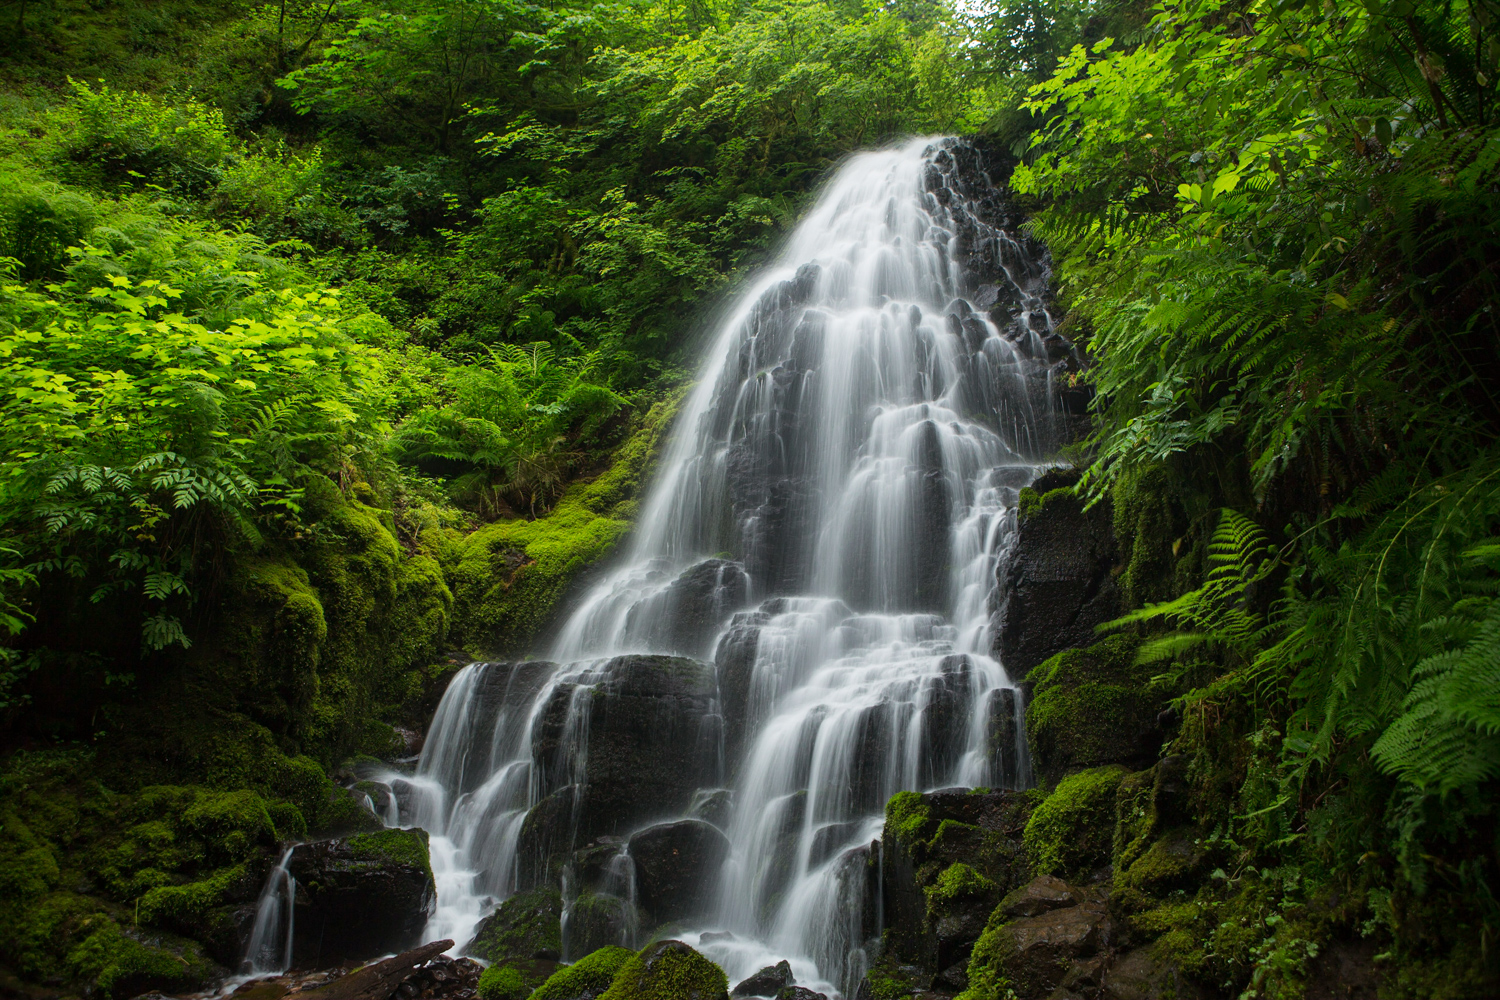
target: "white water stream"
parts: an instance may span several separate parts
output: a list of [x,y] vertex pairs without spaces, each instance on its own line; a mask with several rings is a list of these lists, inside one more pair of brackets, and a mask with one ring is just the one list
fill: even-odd
[[[734,800],[725,825],[731,848],[708,908],[671,931],[725,967],[731,983],[782,958],[791,960],[799,984],[849,995],[872,959],[880,916],[870,917],[867,850],[880,834],[882,805],[896,790],[1030,783],[1024,739],[998,746],[994,733],[1023,731],[1015,682],[991,654],[995,580],[1013,529],[1015,491],[1033,479],[1054,437],[1042,338],[1052,325],[1041,300],[1046,274],[977,202],[994,194],[954,159],[974,154],[949,140],[923,140],[853,157],[838,171],[775,265],[744,293],[710,345],[619,567],[586,595],[556,637],[547,663],[470,665],[454,679],[437,712],[415,777],[387,777],[401,802],[400,823],[430,831],[439,902],[425,937],[466,941],[495,903],[523,887],[517,850],[526,813],[558,788],[586,784],[589,703],[605,690],[604,658],[623,653],[671,652],[715,661],[724,686],[731,661],[749,665],[746,694],[720,709],[744,737],[724,743],[719,718],[707,727]],[[708,606],[719,628],[690,642],[674,623],[673,580],[715,554]],[[544,706],[571,691],[560,766],[533,758]],[[999,296],[1015,304],[1003,330],[983,310]],[[623,853],[612,864],[611,885],[636,884],[613,869],[634,864]]]

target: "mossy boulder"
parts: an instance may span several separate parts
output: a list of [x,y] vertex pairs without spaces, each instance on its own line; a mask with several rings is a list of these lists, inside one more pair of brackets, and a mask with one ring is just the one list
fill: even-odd
[[635,957],[635,953],[625,947],[607,946],[595,950],[571,965],[560,968],[531,995],[531,1000],[593,1000],[606,992],[619,972]]
[[1113,934],[1112,922],[1103,901],[1089,900],[1079,904],[1045,911],[1034,916],[1013,919],[998,906],[972,952],[967,971],[967,987],[958,1000],[990,1000],[1000,997],[1040,998],[1050,996],[1079,965],[1104,964],[1097,959],[1110,945]]
[[728,982],[723,970],[682,941],[666,940],[649,945],[626,962],[617,973],[607,991],[601,995],[601,1000],[728,1000]]
[[514,895],[502,902],[495,911],[478,925],[474,938],[463,948],[466,953],[492,963],[538,959],[556,961],[562,954],[561,920],[563,905],[560,893],[549,885]]
[[201,988],[226,972],[206,957],[197,942],[166,933],[143,931],[102,915],[86,918],[81,930],[86,936],[68,952],[65,967],[70,979],[91,984],[91,991],[114,1000],[136,996],[149,990],[184,992]]
[[532,995],[533,989],[522,970],[511,964],[497,964],[485,969],[481,975],[476,988],[476,994],[483,1000],[523,1000]]
[[1037,874],[1052,874],[1070,880],[1091,879],[1110,863],[1114,832],[1116,791],[1127,772],[1122,767],[1111,766],[1080,772],[1065,778],[1031,813],[1024,830],[1024,843]]
[[293,962],[300,967],[320,967],[348,960],[357,960],[407,949],[418,943],[435,899],[435,887],[424,830],[393,830],[301,845],[293,851],[287,867],[296,883],[293,932]]
[[1040,781],[1051,786],[1071,771],[1121,763],[1136,768],[1150,764],[1158,755],[1163,737],[1156,721],[1163,702],[1161,695],[1148,689],[1153,669],[1135,664],[1137,637],[1117,634],[1084,649],[1064,650],[1031,671],[1027,678],[1033,689],[1025,717],[1034,768]]
[[1022,834],[1033,805],[1028,793],[954,790],[928,793],[901,792],[888,801],[882,844],[882,890],[885,903],[886,949],[897,961],[916,964],[930,978],[952,970],[953,976],[961,979],[968,953],[984,927],[990,911],[1004,894],[1031,876]]
[[639,916],[632,903],[612,893],[604,892],[582,891],[570,904],[564,933],[563,953],[565,957],[590,954],[606,947],[633,944],[633,930],[639,927]]

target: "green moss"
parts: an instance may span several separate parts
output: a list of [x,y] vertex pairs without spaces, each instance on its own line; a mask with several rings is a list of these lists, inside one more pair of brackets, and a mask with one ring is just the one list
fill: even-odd
[[140,899],[136,912],[139,920],[145,923],[168,927],[180,931],[189,931],[196,925],[201,926],[209,920],[211,911],[223,903],[227,893],[246,878],[248,873],[244,864],[223,870],[206,879],[181,885],[163,886],[150,890]]
[[1072,497],[1076,495],[1071,485],[1051,490],[1044,494],[1040,494],[1034,489],[1030,487],[1025,487],[1020,490],[1018,498],[1018,520],[1024,520],[1042,511],[1049,502],[1060,497]]
[[425,872],[430,880],[432,876],[427,832],[421,830],[387,829],[380,832],[356,835],[348,838],[348,844],[355,857],[372,859],[417,868]]
[[728,981],[723,970],[680,941],[662,941],[648,946],[625,962],[600,1000],[718,1000],[728,993]]
[[999,1000],[1017,995],[1005,968],[1013,955],[1010,938],[1004,932],[1007,917],[998,906],[974,946],[967,967],[968,986],[954,1000]]
[[909,791],[902,791],[895,794],[887,803],[885,813],[885,828],[909,846],[926,839],[926,831],[930,816],[930,810],[924,802],[920,793]]
[[1024,830],[1023,840],[1038,874],[1053,874],[1067,879],[1082,878],[1109,860],[1117,789],[1126,772],[1123,767],[1110,766],[1077,773],[1062,780],[1054,791],[1034,810]]
[[597,995],[607,989],[621,969],[634,957],[634,952],[622,947],[609,946],[598,949],[571,965],[558,969],[532,996],[532,1000],[570,1000],[586,994]]
[[1034,754],[1048,772],[1057,773],[1073,768],[1098,766],[1141,756],[1146,750],[1141,738],[1153,730],[1160,697],[1147,690],[1153,670],[1135,664],[1135,654],[1140,638],[1130,635],[1114,635],[1086,649],[1066,649],[1035,668],[1026,678],[1033,684],[1033,693],[1026,711],[1027,732]]
[[186,991],[204,986],[217,970],[192,943],[177,941],[179,947],[169,949],[161,936],[143,938],[126,932],[114,921],[101,915],[87,918],[86,936],[66,954],[65,968],[72,978],[91,983],[97,994],[117,1000],[152,990]]
[[532,991],[520,970],[510,965],[492,965],[484,970],[477,985],[477,995],[484,1000],[522,1000],[531,995]]
[[462,540],[450,569],[458,606],[454,636],[472,652],[521,652],[542,631],[579,570],[607,555],[628,529],[635,512],[634,503],[680,400],[679,396],[655,405],[616,453],[609,469],[592,481],[571,486],[548,516],[534,520],[517,519],[490,524]]
[[[906,974],[893,956],[886,954],[876,961],[866,976],[869,997],[873,1000],[905,1000],[916,992],[920,985]],[[865,992],[862,988],[859,995],[864,996]]]
[[924,888],[927,904],[928,920],[934,920],[952,903],[995,894],[998,890],[996,883],[962,862],[955,862],[941,872],[933,883]]
[[1178,567],[1179,557],[1184,555],[1180,539],[1186,526],[1181,499],[1165,466],[1134,466],[1121,472],[1111,490],[1114,533],[1120,548],[1122,569],[1117,579],[1128,604],[1134,606],[1169,599],[1194,586],[1192,575],[1197,560],[1183,560],[1184,566]]
[[479,958],[496,963],[511,959],[530,959],[541,951],[562,952],[561,927],[562,900],[559,892],[548,885],[512,896],[501,903],[496,912],[479,926],[468,952]]
[[1187,891],[1193,887],[1204,866],[1205,852],[1197,843],[1196,832],[1190,828],[1176,829],[1155,840],[1125,868],[1116,870],[1114,877],[1114,894],[1117,905],[1125,909],[1147,907],[1171,893]]

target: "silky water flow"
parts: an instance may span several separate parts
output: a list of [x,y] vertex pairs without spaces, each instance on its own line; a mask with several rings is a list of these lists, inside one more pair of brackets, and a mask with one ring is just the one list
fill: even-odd
[[[687,815],[713,816],[729,844],[715,887],[671,929],[738,979],[786,957],[799,983],[849,997],[867,969],[880,937],[878,844],[884,803],[894,792],[954,786],[1026,787],[1031,781],[1017,684],[993,656],[992,620],[1019,488],[1032,481],[1058,438],[1047,354],[1046,267],[1018,236],[1003,200],[980,169],[980,154],[957,139],[923,139],[851,158],[833,178],[774,266],[742,295],[707,350],[695,389],[686,398],[624,558],[586,594],[556,636],[547,662],[470,664],[455,677],[440,703],[414,775],[385,775],[400,809],[387,821],[429,830],[438,900],[425,937],[465,942],[497,902],[548,877],[523,855],[528,813],[565,802],[562,857],[593,828],[589,726],[596,699],[613,697],[627,653],[681,654],[712,662],[714,683],[684,744],[702,783],[687,800],[639,804],[637,828]],[[615,851],[589,892],[620,899],[619,943],[638,946],[642,930],[627,828]],[[564,937],[583,874],[563,865]]]

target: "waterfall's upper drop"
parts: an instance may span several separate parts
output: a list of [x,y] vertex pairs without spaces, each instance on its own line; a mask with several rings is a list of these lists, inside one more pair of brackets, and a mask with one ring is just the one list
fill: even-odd
[[1044,363],[1051,323],[1044,304],[1047,273],[1009,231],[974,149],[953,140],[916,139],[899,147],[856,155],[838,172],[772,268],[745,293],[713,342],[639,521],[628,559],[575,610],[554,643],[554,659],[564,662],[617,652],[655,650],[705,655],[709,650],[672,644],[663,620],[673,579],[699,559],[725,553],[741,564],[744,580],[723,569],[724,583],[757,598],[807,592],[839,597],[856,610],[949,612],[955,596],[948,549],[952,530],[986,486],[983,472],[1032,466],[1055,439]]
[[[741,295],[708,348],[626,552],[569,616],[545,662],[471,665],[449,686],[414,778],[396,779],[404,821],[430,830],[440,899],[427,937],[465,939],[493,900],[546,885],[562,891],[565,948],[634,941],[668,919],[734,979],[788,958],[799,982],[850,995],[878,946],[881,919],[868,864],[886,800],[897,791],[959,785],[1025,786],[1031,778],[1021,728],[1022,695],[991,651],[997,572],[1013,530],[1015,497],[1058,438],[1049,380],[1046,269],[1039,250],[1019,236],[974,147],[953,139],[923,139],[853,157],[840,168],[770,269]],[[680,913],[646,853],[664,822],[695,848],[711,888]]]

